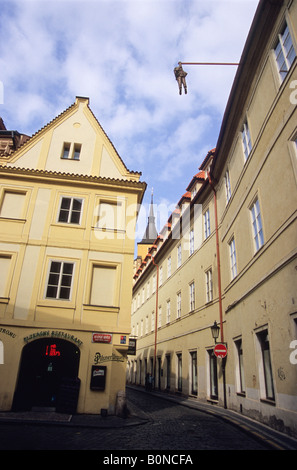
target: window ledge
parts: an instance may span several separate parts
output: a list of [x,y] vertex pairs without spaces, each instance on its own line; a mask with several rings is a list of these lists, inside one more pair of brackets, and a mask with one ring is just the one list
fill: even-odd
[[269,405],[276,406],[275,400],[266,398],[267,399],[261,398],[260,401],[261,402]]

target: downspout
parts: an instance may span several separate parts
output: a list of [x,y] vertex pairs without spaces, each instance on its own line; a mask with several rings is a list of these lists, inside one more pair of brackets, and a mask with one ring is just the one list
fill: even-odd
[[157,269],[156,288],[156,304],[155,323],[155,335],[154,354],[154,387],[155,389],[156,370],[156,360],[157,340],[157,333],[158,313],[158,297],[159,277],[159,265],[155,263],[155,261],[154,257],[152,257],[152,261],[154,265],[155,265]]
[[[209,182],[214,194],[214,198],[215,220],[216,244],[217,262],[218,285],[219,297],[219,308],[220,326],[220,330],[221,342],[224,343],[223,323],[222,302],[221,279],[220,251],[219,246],[218,222],[217,207],[217,202],[216,191],[214,185],[212,181],[210,172],[208,172],[208,176]],[[225,375],[226,357],[222,359],[222,365],[223,381],[224,403],[224,408],[227,409],[226,390],[226,379]]]

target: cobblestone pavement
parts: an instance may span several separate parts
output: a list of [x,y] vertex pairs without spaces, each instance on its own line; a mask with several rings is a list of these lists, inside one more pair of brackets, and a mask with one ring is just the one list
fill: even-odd
[[128,404],[133,414],[137,414],[143,418],[142,425],[102,428],[74,425],[69,426],[53,423],[49,425],[33,423],[0,423],[0,450],[126,450],[144,450],[159,451],[172,450],[176,451],[213,450],[266,450],[265,445],[239,428],[212,415],[196,410],[191,409],[149,394],[140,392],[130,389],[127,393]]

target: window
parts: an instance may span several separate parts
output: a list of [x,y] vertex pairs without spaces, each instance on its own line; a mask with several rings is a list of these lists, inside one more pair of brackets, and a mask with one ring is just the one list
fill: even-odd
[[99,265],[93,265],[92,276],[92,280],[90,300],[90,305],[103,306],[114,306],[115,302],[115,293],[116,271],[116,267],[103,266]]
[[259,201],[257,198],[250,209],[252,221],[253,233],[255,250],[256,252],[261,248],[264,243],[264,239],[262,225],[261,215],[260,210]]
[[62,197],[59,212],[58,222],[66,223],[71,224],[79,224],[80,222],[82,207],[82,199],[80,199],[69,197]]
[[64,143],[61,156],[62,159],[74,160],[78,160],[80,159],[81,147],[82,147],[81,144],[76,143],[72,144],[68,142],[67,142],[65,143]]
[[178,354],[177,355],[177,387],[178,391],[182,391],[182,354],[180,353]]
[[162,306],[159,306],[158,311],[158,327],[160,328],[162,324]]
[[193,311],[195,308],[195,284],[196,283],[192,282],[189,287],[190,287],[190,311]]
[[148,281],[147,284],[147,300],[149,298],[150,294],[150,281]]
[[230,262],[231,276],[231,280],[233,280],[237,275],[237,266],[236,255],[235,240],[233,237],[230,243],[229,242],[230,258]]
[[159,269],[159,286],[161,286],[163,282],[163,272],[162,265]]
[[207,209],[207,210],[204,214],[204,234],[206,240],[210,235],[210,222],[209,209]]
[[225,183],[226,199],[227,205],[231,197],[231,187],[229,171],[227,170],[225,174]]
[[155,313],[156,312],[152,311],[151,318],[151,331],[154,331],[155,327]]
[[182,248],[180,243],[177,248],[177,266],[180,267],[182,262]]
[[11,257],[9,256],[2,256],[1,254],[0,259],[0,274],[1,272],[0,279],[0,297],[7,297],[8,291],[7,285],[8,283],[10,269],[11,263]]
[[196,351],[190,353],[191,365],[191,390],[190,388],[192,396],[193,395],[197,395],[198,388],[197,385],[197,353]]
[[124,226],[124,220],[123,222],[124,213],[122,210],[122,203],[115,201],[100,201],[98,219],[97,223],[97,227],[104,230],[122,230]]
[[217,359],[213,351],[213,350],[209,351],[208,350],[209,356],[209,380],[210,378],[209,384],[210,398],[213,399],[217,400],[218,398],[218,388],[217,367]]
[[171,309],[171,304],[169,299],[167,302],[166,308],[167,306],[166,311],[166,323],[170,323]]
[[49,274],[46,292],[46,298],[58,299],[65,300],[69,300],[71,293],[72,281],[74,269],[74,263],[55,261],[51,261],[50,271]]
[[166,355],[166,389],[170,389],[170,383],[171,365],[171,357],[170,355]]
[[206,302],[209,302],[213,300],[213,292],[212,275],[212,271],[210,268],[206,273]]
[[[274,388],[272,374],[271,360],[270,353],[270,344],[267,329],[257,334],[257,337],[259,344],[261,350],[262,360],[260,371],[260,375],[261,375],[260,379],[263,384],[262,389],[262,396],[264,394],[264,398],[268,399],[273,400],[275,399]],[[263,382],[264,378],[264,384]]]
[[171,256],[169,256],[167,262],[167,277],[169,278],[171,275]]
[[156,291],[156,274],[153,275],[153,280],[152,293],[155,293]]
[[181,292],[178,292],[177,295],[177,318],[180,318],[181,316]]
[[296,56],[296,53],[293,45],[292,40],[289,29],[286,24],[282,33],[278,35],[278,42],[274,50],[275,54],[276,61],[281,81],[283,81],[287,74],[287,73],[291,66]]
[[25,192],[14,192],[6,190],[4,192],[0,210],[0,217],[6,218],[21,219],[23,215],[23,211],[26,194]]
[[242,132],[241,133],[243,146],[243,150],[245,159],[245,161],[247,160],[252,148],[251,140],[250,136],[250,132],[248,126],[247,121],[246,121],[243,126]]
[[190,254],[191,256],[194,252],[194,232],[193,228],[190,232]]
[[237,385],[237,389],[238,393],[245,393],[245,383],[244,376],[243,359],[242,340],[240,339],[235,342],[236,349],[237,353],[237,364],[236,371]]

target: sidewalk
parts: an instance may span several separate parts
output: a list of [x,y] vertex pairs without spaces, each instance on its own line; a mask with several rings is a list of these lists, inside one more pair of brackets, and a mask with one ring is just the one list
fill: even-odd
[[159,391],[147,392],[144,388],[139,386],[127,385],[128,388],[144,393],[149,393],[165,400],[171,401],[183,406],[205,412],[213,415],[224,420],[246,432],[253,435],[258,440],[266,442],[268,446],[275,450],[297,450],[297,439],[294,439],[283,433],[277,431],[259,422],[231,410],[225,409],[214,404],[204,403],[200,402],[193,398],[189,398],[172,395]]

